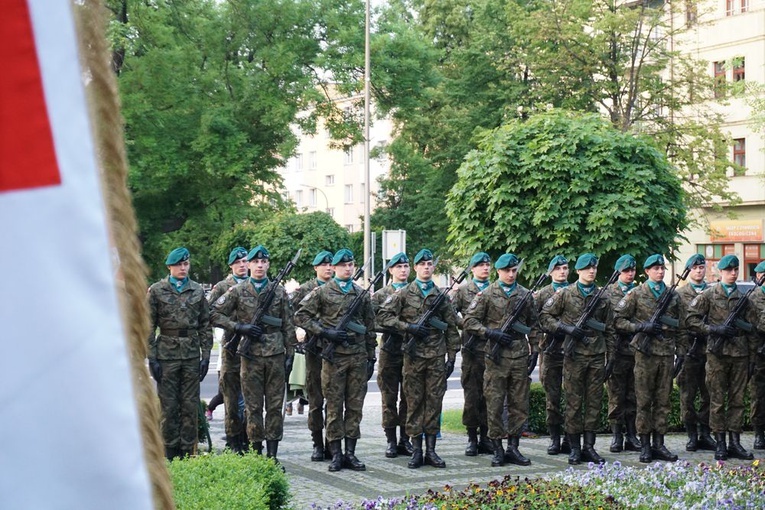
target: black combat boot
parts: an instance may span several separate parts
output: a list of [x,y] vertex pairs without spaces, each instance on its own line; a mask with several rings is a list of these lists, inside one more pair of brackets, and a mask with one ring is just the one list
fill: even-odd
[[571,450],[571,448],[569,438],[567,434],[563,433],[562,432],[561,439],[560,453],[565,454],[570,454]]
[[435,451],[436,439],[436,434],[428,434],[425,436],[426,446],[426,451],[424,456],[424,460],[425,464],[430,465],[436,468],[445,468],[446,464]]
[[398,456],[397,445],[396,431],[395,427],[386,427],[384,430],[386,436],[387,446],[385,452],[385,458],[395,458]]
[[400,438],[397,447],[397,454],[411,456],[413,452],[413,446],[408,435],[407,434],[404,426],[400,426]]
[[247,434],[246,428],[243,426],[242,430],[238,436],[239,444],[241,448],[241,453],[242,455],[246,453],[250,450],[250,443]]
[[467,428],[468,438],[468,443],[465,452],[465,456],[476,456],[478,453],[478,433],[477,428],[471,427]]
[[516,435],[512,436],[509,436],[507,449],[505,451],[505,462],[523,466],[527,466],[531,464],[530,460],[521,454],[518,448],[520,436]]
[[312,431],[313,451],[311,457],[311,461],[318,462],[325,460],[325,445],[323,436],[322,431]]
[[570,446],[570,452],[568,460],[568,463],[572,465],[579,465],[581,462],[581,434],[567,434],[569,440]]
[[668,450],[664,444],[664,435],[654,431],[653,434],[653,444],[651,450],[651,454],[654,459],[670,462],[674,462],[678,460],[677,455]]
[[[354,471],[365,471],[365,464],[360,461],[355,455],[355,449],[357,441],[357,438],[351,438],[345,437],[345,446],[344,467],[349,468]],[[394,431],[395,434],[395,428]],[[394,442],[395,445],[395,439]]]
[[493,445],[491,440],[488,436],[488,427],[482,424],[479,429],[479,435],[478,446],[477,450],[478,454],[493,454]]
[[243,447],[241,442],[240,437],[236,436],[230,439],[227,435],[226,447],[232,452],[240,455],[244,455]]
[[547,455],[558,455],[561,451],[561,444],[560,425],[550,425],[549,429],[550,435],[550,444],[547,449]]
[[699,429],[697,446],[699,450],[716,451],[716,441],[712,438],[709,427],[709,425],[699,424]]
[[332,460],[333,458],[332,450],[331,449],[329,440],[325,436],[324,448],[325,456],[325,460]]
[[728,456],[728,450],[726,445],[726,441],[725,432],[715,432],[716,449],[714,456],[715,460],[727,460]]
[[[267,457],[273,459],[276,464],[280,464],[277,458],[277,456],[279,441],[277,440],[266,440],[266,447]],[[284,467],[282,465],[281,469],[284,471]]]
[[166,459],[172,461],[172,460],[177,458],[181,458],[180,448],[176,447],[165,447],[165,455]]
[[685,447],[686,451],[693,452],[698,451],[698,439],[697,428],[696,424],[690,423],[686,423],[685,425],[688,437],[688,441]]
[[754,430],[755,434],[753,446],[753,449],[757,450],[761,450],[765,449],[765,432],[763,426],[756,426]]
[[413,448],[413,452],[412,457],[406,466],[411,469],[416,469],[421,467],[424,463],[422,446],[423,439],[422,434],[418,434],[412,438]]
[[342,451],[341,440],[335,440],[329,442],[329,449],[328,449],[332,456],[332,459],[329,465],[328,470],[331,472],[336,472],[341,470],[343,466],[343,459],[344,459]]
[[754,458],[752,453],[744,449],[740,442],[740,432],[729,432],[728,458],[735,458],[745,460],[751,460]]
[[612,423],[612,434],[613,432],[612,442],[608,450],[613,453],[618,453],[623,451],[624,447],[624,437],[622,431],[622,425],[619,423]]
[[639,461],[642,463],[650,463],[652,460],[652,454],[650,440],[650,434],[640,434],[641,449],[640,454]]
[[250,448],[251,450],[255,452],[259,455],[263,455],[262,454],[263,445],[262,442],[252,442]]
[[581,460],[598,464],[602,464],[606,462],[597,452],[594,447],[596,439],[596,433],[593,431],[584,431],[584,444],[581,451]]
[[629,451],[640,452],[642,447],[641,441],[638,439],[637,434],[634,418],[626,418],[626,432],[624,446],[624,451]]
[[505,462],[504,459],[504,451],[501,438],[492,440],[492,443],[494,447],[494,454],[492,458],[491,463],[492,467],[496,467],[503,466]]

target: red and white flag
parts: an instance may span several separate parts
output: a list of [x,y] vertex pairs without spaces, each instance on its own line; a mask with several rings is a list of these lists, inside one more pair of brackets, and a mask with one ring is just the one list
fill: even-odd
[[1,272],[0,333],[2,352],[0,379],[0,509],[135,509],[152,508],[150,481],[144,459],[125,332],[119,308],[105,214],[77,50],[71,0],[4,0],[0,24],[0,263]]

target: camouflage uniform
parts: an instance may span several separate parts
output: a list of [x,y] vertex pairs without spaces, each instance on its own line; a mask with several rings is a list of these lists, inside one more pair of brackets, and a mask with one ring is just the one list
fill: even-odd
[[[469,281],[460,285],[453,297],[452,303],[456,313],[463,315],[457,315],[457,325],[462,331],[462,343],[463,347],[470,337],[473,336],[471,349],[462,348],[461,373],[461,382],[464,398],[462,422],[468,431],[469,444],[465,454],[471,456],[479,453],[491,453],[488,431],[487,408],[486,400],[484,396],[484,375],[486,367],[485,358],[486,339],[479,335],[471,335],[466,332],[464,326],[464,315],[474,298],[480,291],[475,281]],[[477,432],[481,432],[479,441]]]
[[755,430],[755,449],[765,449],[765,439],[764,435],[765,423],[765,352],[763,352],[763,346],[765,346],[765,285],[754,291],[750,296],[750,300],[754,309],[759,317],[759,324],[755,324],[758,330],[757,334],[758,338],[757,342],[758,346],[757,354],[755,358],[755,367],[750,384],[751,407],[750,414],[750,420]]
[[[707,348],[706,383],[710,396],[710,428],[714,431],[718,449],[715,453],[715,459],[724,460],[732,453],[751,458],[741,447],[740,441],[744,412],[744,395],[747,379],[748,363],[756,358],[757,341],[756,335],[745,333],[737,328],[735,337],[723,339],[721,349],[717,355],[713,351],[713,343],[719,339],[714,335],[710,336],[710,327],[721,325],[743,295],[737,288],[728,296],[723,288],[723,283],[719,283],[700,294],[690,303],[686,324],[691,334],[708,338]],[[753,324],[759,324],[753,306],[748,306],[743,319]],[[726,447],[725,430],[730,432],[730,450]]]
[[[485,394],[488,414],[488,434],[494,444],[501,449],[502,438],[507,434],[509,441],[507,456],[515,463],[526,465],[531,464],[518,453],[519,458],[514,458],[523,425],[528,418],[529,379],[528,374],[529,358],[530,352],[537,352],[537,311],[533,297],[529,296],[517,321],[533,329],[528,338],[512,330],[505,332],[513,338],[512,346],[501,345],[490,339],[485,342],[486,365],[483,393]],[[464,322],[465,333],[485,338],[487,329],[499,329],[518,304],[529,291],[516,283],[508,295],[500,282],[494,282],[484,291],[477,294],[466,311]],[[506,428],[503,418],[504,401],[507,400],[508,423]],[[493,465],[502,465],[502,457],[498,453],[496,461],[492,461]],[[491,356],[495,348],[499,348],[496,362]]]
[[[151,319],[151,333],[149,339],[149,358],[158,360],[162,367],[162,375],[158,390],[162,411],[162,434],[166,449],[171,452],[176,451],[179,456],[192,454],[197,443],[200,384],[200,359],[209,360],[213,341],[209,309],[202,286],[190,280],[179,294],[167,277],[149,287],[148,296]],[[155,335],[159,327],[159,336]]]
[[[295,331],[286,291],[282,286],[277,286],[274,298],[266,314],[282,320],[281,326],[261,325],[263,332],[259,339],[252,341],[241,359],[241,382],[247,416],[247,437],[255,445],[256,451],[260,449],[264,439],[268,442],[281,441],[283,433],[283,417],[284,393],[286,381],[285,364],[285,356],[293,356],[296,343]],[[228,334],[232,334],[238,324],[250,323],[271,283],[266,278],[262,283],[250,278],[248,280],[230,288],[224,295],[216,300],[213,306],[212,320],[213,324],[226,330]],[[265,406],[265,426],[263,415]]]
[[[239,399],[242,392],[240,374],[241,364],[239,356],[230,350],[225,348],[227,342],[234,336],[229,332],[223,336],[223,348],[221,352],[220,387],[223,398],[225,410],[224,422],[228,446],[237,449],[241,448],[246,441],[246,436],[239,410]],[[211,306],[232,287],[238,283],[233,275],[229,274],[226,278],[215,285],[207,299]]]

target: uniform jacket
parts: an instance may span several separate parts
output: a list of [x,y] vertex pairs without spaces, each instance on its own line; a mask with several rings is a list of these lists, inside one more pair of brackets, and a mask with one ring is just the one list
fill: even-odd
[[402,354],[401,349],[404,336],[391,328],[385,328],[378,322],[377,315],[383,303],[396,290],[391,283],[378,291],[372,296],[372,305],[376,320],[376,330],[382,333],[382,339],[381,348],[385,348],[390,354],[398,356]]
[[[474,281],[470,280],[463,283],[459,286],[452,299],[453,306],[457,315],[457,326],[462,329],[462,340],[463,346],[470,335],[466,330],[464,323],[464,318],[466,313],[474,298],[480,291],[477,285]],[[473,348],[476,351],[483,351],[485,347],[485,339],[482,335],[474,339]]]
[[[631,333],[620,333],[616,327],[615,348],[616,354],[624,356],[634,356],[634,349],[630,344],[633,334]],[[609,300],[612,310],[616,310],[618,304],[626,295],[623,289],[619,286],[618,281],[607,288],[604,292],[605,297]]]
[[[543,306],[553,295],[568,287],[562,287],[560,290],[556,291],[552,284],[550,284],[543,287],[534,293],[534,302],[538,316],[539,315]],[[554,331],[548,331],[543,328],[541,322],[538,322],[538,350],[543,351],[549,346],[553,339]],[[563,338],[558,340],[558,352],[562,353]]]
[[[677,293],[684,305],[686,310],[686,314],[688,313],[690,304],[696,296],[700,295],[703,291],[700,292],[695,290],[690,284],[687,284],[677,289]],[[702,335],[698,335],[688,332],[687,342],[688,340],[688,350],[690,350],[696,342],[695,353],[697,355],[705,355],[707,351],[706,344],[706,338]],[[683,320],[683,327],[687,329],[687,325],[685,320]]]

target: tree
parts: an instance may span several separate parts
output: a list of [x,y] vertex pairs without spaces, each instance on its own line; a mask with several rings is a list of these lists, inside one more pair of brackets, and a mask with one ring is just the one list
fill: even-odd
[[451,225],[448,236],[457,254],[464,259],[480,249],[496,257],[508,250],[525,259],[530,274],[534,276],[540,273],[553,255],[561,253],[572,259],[582,252],[593,252],[601,256],[601,266],[610,268],[621,254],[630,253],[639,258],[654,253],[664,253],[670,256],[679,245],[680,232],[689,225],[682,181],[661,151],[648,138],[620,132],[597,114],[582,114],[559,111],[535,114],[527,120],[515,119],[494,130],[482,134],[476,150],[470,152],[458,172],[458,180],[447,198],[446,211]]

